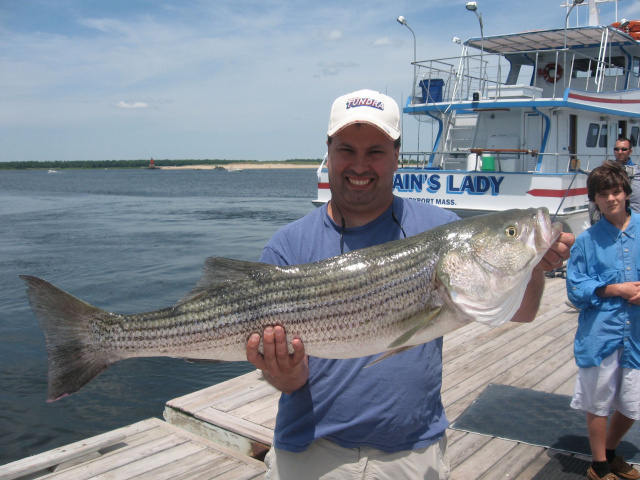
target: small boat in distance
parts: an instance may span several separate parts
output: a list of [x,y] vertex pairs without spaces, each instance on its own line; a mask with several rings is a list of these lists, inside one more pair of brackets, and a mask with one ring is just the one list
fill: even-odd
[[50,169],[49,168],[48,173],[59,173],[59,170],[53,169],[54,168]]
[[[590,225],[586,182],[588,171],[613,157],[613,145],[619,136],[630,138],[632,148],[637,147],[640,130],[640,46],[635,29],[640,22],[616,22],[610,25],[600,25],[597,4],[608,0],[590,0],[584,3],[595,16],[588,26],[566,27],[570,11],[578,2],[566,3],[565,27],[472,38],[461,44],[461,56],[414,62],[412,93],[403,108],[403,113],[433,126],[433,143],[429,151],[401,152],[400,164],[394,179],[394,194],[441,206],[454,211],[462,217],[516,208],[547,207],[553,217],[564,224],[564,229],[577,235]],[[317,205],[327,202],[330,196],[327,170],[324,163],[318,170],[318,198],[313,203]]]

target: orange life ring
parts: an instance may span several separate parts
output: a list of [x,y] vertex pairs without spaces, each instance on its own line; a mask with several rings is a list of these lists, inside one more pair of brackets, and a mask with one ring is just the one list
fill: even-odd
[[563,74],[563,69],[561,65],[556,63],[550,62],[543,69],[539,69],[538,74],[544,78],[546,82],[552,84],[558,82],[562,78]]

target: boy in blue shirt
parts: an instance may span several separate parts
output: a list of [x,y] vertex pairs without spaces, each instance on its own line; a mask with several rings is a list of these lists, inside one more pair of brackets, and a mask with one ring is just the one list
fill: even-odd
[[[640,251],[635,235],[640,233],[640,216],[629,209],[630,183],[624,168],[614,161],[609,161],[593,170],[587,180],[588,196],[602,215],[601,219],[576,239],[567,267],[567,291],[569,299],[580,311],[574,346],[575,357],[579,370],[571,407],[587,411],[587,425],[593,462],[587,473],[587,480],[639,479],[640,473],[628,464],[615,450],[623,437],[640,416]],[[615,409],[606,427],[611,408]]]

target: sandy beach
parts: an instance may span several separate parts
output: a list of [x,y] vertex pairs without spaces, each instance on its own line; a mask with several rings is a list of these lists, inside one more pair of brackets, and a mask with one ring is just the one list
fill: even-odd
[[177,170],[181,169],[198,170],[223,169],[231,171],[235,171],[253,169],[317,169],[321,164],[301,164],[279,163],[273,163],[265,162],[263,163],[234,163],[219,165],[196,165],[174,166],[160,166],[155,168],[170,170]]

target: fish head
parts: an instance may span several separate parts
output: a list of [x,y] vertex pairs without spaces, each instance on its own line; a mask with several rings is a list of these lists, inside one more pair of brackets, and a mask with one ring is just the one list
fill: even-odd
[[464,226],[450,233],[449,243],[444,241],[437,270],[437,275],[454,307],[475,320],[492,325],[500,325],[511,319],[519,307],[533,270],[561,233],[562,223],[552,223],[546,208],[532,208],[525,210],[511,210],[479,216],[464,220]]

